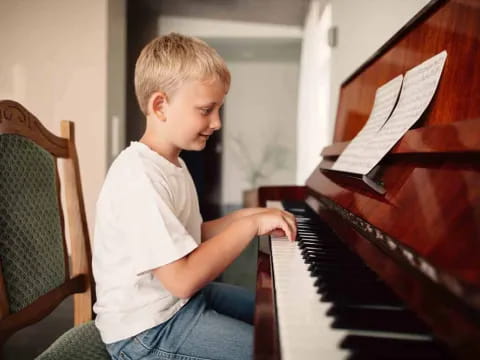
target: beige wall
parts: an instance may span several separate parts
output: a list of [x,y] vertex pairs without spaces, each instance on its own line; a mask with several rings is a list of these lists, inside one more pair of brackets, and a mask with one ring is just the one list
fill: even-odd
[[[62,119],[74,120],[76,126],[76,136],[89,228],[92,233],[94,222],[95,202],[106,171],[107,161],[107,85],[108,14],[110,0],[46,0],[38,1],[16,0],[0,0],[0,47],[2,51],[0,58],[0,98],[16,100],[21,103],[41,120],[53,132],[59,135],[59,124]],[[116,112],[111,108],[110,113]]]

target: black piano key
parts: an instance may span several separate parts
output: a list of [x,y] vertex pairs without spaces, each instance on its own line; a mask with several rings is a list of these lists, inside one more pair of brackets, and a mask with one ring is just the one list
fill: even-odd
[[338,248],[320,245],[315,246],[299,246],[301,253],[305,254],[305,255],[309,254],[314,255],[324,255],[335,256],[339,258],[347,258],[353,261],[362,262],[358,258],[349,253],[347,253]]
[[328,230],[321,226],[316,225],[312,223],[306,222],[300,222],[302,223],[297,223],[297,229],[304,232],[312,232],[316,234],[321,234],[330,235],[330,233]]
[[358,272],[351,274],[340,273],[331,271],[330,272],[318,273],[314,273],[316,274],[310,273],[310,274],[314,279],[314,286],[321,286],[339,282],[340,283],[350,284],[353,281],[358,282],[373,283],[378,282],[378,279],[368,274],[365,274],[361,272]]
[[355,269],[359,271],[368,270],[364,264],[357,262],[342,259],[327,255],[303,255],[304,262],[309,265],[313,265],[315,269],[336,269],[339,271],[351,271]]
[[315,233],[303,231],[302,230],[297,228],[297,234],[301,237],[305,238],[306,237],[311,237],[314,239],[319,240],[322,236],[321,232],[317,232]]
[[300,235],[302,234],[297,234],[298,241],[303,244],[303,243],[307,245],[310,244],[314,245],[315,244],[326,244],[326,242],[317,237],[308,236]]
[[301,230],[302,231],[309,232],[330,234],[329,230],[323,226],[321,226],[312,222],[303,221],[301,222],[297,222],[297,229]]
[[309,222],[304,221],[304,222],[297,223],[297,228],[302,231],[307,232],[311,232],[319,234],[320,233],[330,234],[329,230],[323,226]]
[[322,245],[313,246],[309,245],[309,246],[298,247],[305,253],[316,255],[314,254],[322,255],[330,255],[335,256],[339,258],[347,258],[353,261],[362,262],[358,257],[354,256],[354,254],[346,252],[339,248]]
[[298,229],[297,228],[297,233],[300,238],[310,238],[315,240],[319,240],[322,238],[322,234],[315,233],[309,232],[304,232]]
[[323,302],[329,302],[340,305],[345,306],[377,305],[380,306],[397,306],[403,303],[393,294],[387,291],[371,288],[364,291],[337,291],[329,290],[317,291],[321,295],[320,300]]
[[315,233],[311,234],[313,233],[298,232],[297,230],[298,237],[302,240],[315,242],[330,243],[346,248],[346,245],[340,242],[330,235],[329,234]]
[[321,242],[320,239],[312,237],[308,238],[309,237],[302,237],[302,236],[297,234],[297,236],[299,244],[303,244],[304,246],[311,245],[316,245],[325,244],[325,242]]
[[332,234],[322,229],[314,229],[298,228],[297,226],[297,232],[302,235],[305,236],[312,236],[320,238],[332,238]]
[[355,281],[343,282],[345,283],[337,282],[320,282],[317,284],[322,286],[317,286],[318,290],[324,293],[337,294],[346,294],[344,295],[360,293],[369,292],[378,296],[396,298],[392,291],[382,283],[378,281],[357,281],[355,278]]
[[330,288],[337,282],[342,282],[347,284],[354,280],[356,284],[359,284],[359,286],[375,285],[379,283],[379,279],[373,279],[370,277],[360,275],[356,275],[353,279],[351,277],[347,279],[347,277],[338,276],[334,277],[317,276],[314,285],[319,291],[326,291]]
[[310,262],[308,269],[313,275],[331,274],[347,274],[349,271],[354,277],[354,274],[350,271],[363,271],[368,272],[369,270],[365,265],[351,264],[341,264],[343,265],[328,263]]
[[335,240],[334,240],[327,238],[321,238],[307,237],[299,235],[297,235],[298,239],[298,242],[299,246],[306,247],[313,246],[311,247],[321,246],[340,250],[346,253],[350,253],[355,254],[352,252],[342,244]]
[[320,290],[317,287],[317,292],[325,297],[326,302],[337,298],[345,297],[363,299],[377,299],[387,303],[401,303],[397,296],[390,291],[386,286],[379,285],[376,283],[368,283],[366,284],[353,282],[348,286],[344,286],[337,284],[331,284]]
[[[334,304],[328,314],[333,317],[333,327],[341,329],[418,334],[430,334],[429,329],[412,313],[406,310],[402,303],[398,298],[378,277],[371,269],[366,266],[361,258],[356,254],[332,232],[328,225],[324,222],[303,203],[289,202],[283,204],[288,212],[290,205],[294,207],[291,212],[297,215],[297,243],[311,275],[315,278],[314,284],[320,296],[320,300]],[[372,350],[371,346],[365,345],[372,338],[368,337],[353,338],[341,344],[350,347],[356,357],[372,359],[395,358],[400,354],[396,347],[408,346],[409,340],[405,340],[383,343],[383,347]],[[416,348],[420,346],[425,350],[421,354],[430,359],[427,349],[435,349],[437,344],[430,341],[422,341],[422,344],[414,343]],[[410,355],[419,353],[416,349],[411,353],[404,353],[397,358],[411,358]]]
[[342,297],[334,298],[336,299],[332,300],[333,299],[325,300],[322,294],[319,301],[327,303],[333,303],[336,305],[346,307],[381,307],[392,306],[390,307],[398,306],[402,306],[401,302],[390,302],[392,303],[387,302],[382,299],[375,298],[371,297],[372,298],[365,297],[361,298],[355,297],[351,298],[346,296]]
[[369,359],[450,359],[452,358],[444,345],[437,341],[433,340],[421,340],[401,339],[378,337],[363,336],[357,335],[348,335],[340,344],[341,348],[353,351],[353,353],[347,358],[352,360]]
[[431,333],[430,329],[411,312],[407,310],[376,309],[357,307],[344,307],[334,306],[328,311],[328,315],[333,317],[334,321],[331,326],[335,328],[354,330],[384,331],[400,333],[415,334],[422,334],[427,335]]
[[321,257],[322,256],[337,258],[340,260],[347,260],[353,262],[361,262],[357,257],[350,253],[346,253],[337,249],[331,249],[327,247],[306,247],[302,249],[302,253],[305,255],[317,256]]
[[301,253],[303,256],[307,256],[313,259],[317,259],[321,262],[323,258],[326,261],[330,260],[334,263],[340,262],[343,263],[350,263],[355,264],[353,263],[361,264],[362,262],[356,257],[351,254],[335,251],[330,251],[329,249],[321,248],[304,248]]
[[352,252],[349,251],[339,244],[335,243],[315,240],[308,240],[300,239],[298,243],[298,246],[303,249],[310,249],[314,250],[319,249],[323,249],[331,251],[335,251],[337,253],[341,253],[353,255],[358,258],[358,256]]
[[319,248],[327,249],[333,251],[343,252],[346,253],[351,253],[347,251],[343,248],[343,247],[337,244],[317,241],[311,241],[301,240],[300,238],[298,245],[301,249],[305,249],[312,248],[312,249]]
[[360,268],[365,268],[365,265],[360,262],[339,256],[335,256],[334,254],[305,253],[301,255],[307,264],[317,264],[320,269],[322,265],[330,267],[336,267],[340,268],[345,267],[351,268],[353,266],[357,266]]
[[349,283],[353,281],[360,284],[376,284],[377,280],[370,277],[359,274],[352,275],[347,278],[347,276],[340,274],[325,274],[321,275],[312,276],[315,280],[314,281],[314,286],[320,291],[326,291],[331,284],[338,282]]

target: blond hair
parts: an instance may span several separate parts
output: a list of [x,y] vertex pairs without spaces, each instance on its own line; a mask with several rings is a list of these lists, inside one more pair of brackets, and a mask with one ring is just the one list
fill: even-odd
[[174,92],[178,89],[184,80],[207,80],[215,78],[220,79],[228,90],[230,83],[230,73],[224,61],[213,48],[203,41],[199,39],[182,35],[177,33],[171,33],[167,35],[155,38],[143,48],[137,60],[135,68],[135,91],[139,105],[142,111],[146,116],[149,98],[154,92],[161,91],[168,96],[173,96]]

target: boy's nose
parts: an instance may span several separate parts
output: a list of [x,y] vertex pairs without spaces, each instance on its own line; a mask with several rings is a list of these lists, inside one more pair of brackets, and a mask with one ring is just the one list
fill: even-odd
[[212,116],[210,124],[210,128],[214,130],[215,131],[219,130],[221,127],[222,126],[219,114],[215,114],[217,115]]

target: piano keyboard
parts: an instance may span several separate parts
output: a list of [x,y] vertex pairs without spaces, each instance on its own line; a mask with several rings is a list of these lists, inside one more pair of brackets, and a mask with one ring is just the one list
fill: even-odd
[[[291,242],[285,237],[271,237],[271,249],[281,356],[282,360],[335,359],[406,359],[411,358],[432,359],[449,358],[444,347],[433,338],[428,328],[411,312],[406,309],[401,302],[356,255],[340,242],[316,214],[302,203],[292,204],[284,202],[285,208],[296,216],[298,233],[297,242]],[[268,201],[267,207],[284,209],[283,203]]]

